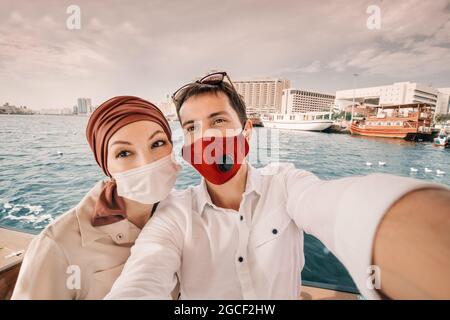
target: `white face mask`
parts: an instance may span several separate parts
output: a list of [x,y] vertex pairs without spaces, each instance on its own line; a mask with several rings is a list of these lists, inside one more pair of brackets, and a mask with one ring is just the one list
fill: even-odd
[[112,175],[116,181],[117,187],[117,191],[119,196],[145,204],[154,204],[166,198],[175,184],[177,171],[180,171],[181,167],[176,161],[173,153],[152,163],[130,170]]

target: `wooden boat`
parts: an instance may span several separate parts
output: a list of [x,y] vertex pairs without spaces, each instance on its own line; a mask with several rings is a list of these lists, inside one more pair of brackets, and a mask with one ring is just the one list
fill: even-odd
[[432,137],[432,113],[431,106],[421,103],[411,104],[389,106],[381,106],[373,108],[374,113],[365,118],[355,119],[351,125],[350,130],[352,135],[358,135],[375,137],[396,138],[414,141],[431,141]]
[[[24,254],[28,246],[34,235],[7,229],[0,227],[0,300],[8,300],[11,296],[17,279]],[[354,300],[358,299],[358,295],[353,293],[343,292],[307,285],[302,287],[302,291],[298,298],[302,300]]]
[[33,237],[33,235],[23,232],[14,231],[0,227],[0,300],[10,299],[18,276],[24,253]]

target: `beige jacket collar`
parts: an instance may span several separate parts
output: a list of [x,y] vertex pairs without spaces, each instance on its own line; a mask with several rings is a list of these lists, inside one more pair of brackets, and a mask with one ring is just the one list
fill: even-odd
[[104,181],[100,181],[91,189],[76,207],[76,216],[78,221],[82,243],[83,248],[93,242],[103,238],[109,237],[117,244],[134,243],[141,230],[129,221],[130,220],[125,219],[115,223],[107,225],[94,227],[91,223],[91,219],[95,206],[95,204],[100,194],[105,182]]

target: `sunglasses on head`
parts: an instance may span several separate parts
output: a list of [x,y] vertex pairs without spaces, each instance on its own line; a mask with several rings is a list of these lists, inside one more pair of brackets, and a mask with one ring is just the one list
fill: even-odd
[[173,93],[172,98],[174,102],[180,101],[179,100],[179,99],[184,91],[186,89],[195,83],[201,84],[212,85],[218,85],[222,83],[226,78],[228,82],[229,82],[233,89],[234,90],[236,91],[233,84],[231,80],[226,72],[216,72],[209,74],[198,80],[194,82],[189,83],[181,87]]

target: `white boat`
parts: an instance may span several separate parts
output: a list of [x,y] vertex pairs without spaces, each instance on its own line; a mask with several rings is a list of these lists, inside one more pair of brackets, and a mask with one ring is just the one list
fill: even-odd
[[325,130],[329,128],[333,125],[333,121],[331,118],[331,112],[309,112],[311,113],[287,114],[272,114],[262,119],[264,127],[281,129],[285,129],[307,131],[321,131]]
[[442,128],[438,136],[438,137],[435,138],[433,142],[435,146],[442,146],[448,148],[450,148],[450,136],[447,135],[445,130],[443,129]]

